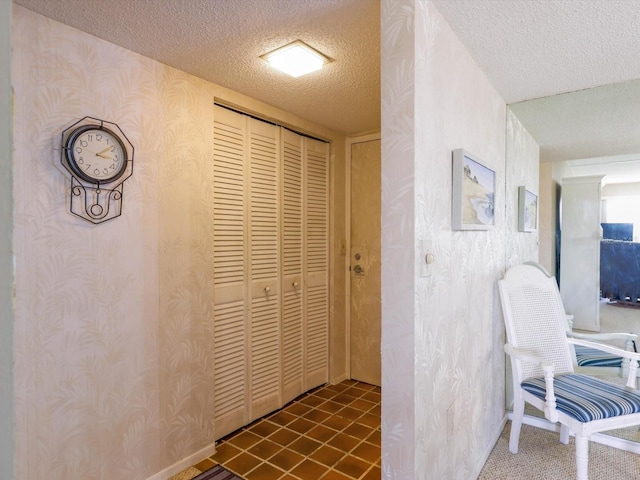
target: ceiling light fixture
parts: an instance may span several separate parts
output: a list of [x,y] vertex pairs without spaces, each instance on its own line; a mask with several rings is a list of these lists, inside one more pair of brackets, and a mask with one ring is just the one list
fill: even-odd
[[331,60],[316,50],[299,40],[298,40],[259,57],[268,62],[273,67],[290,75],[295,78],[320,69]]

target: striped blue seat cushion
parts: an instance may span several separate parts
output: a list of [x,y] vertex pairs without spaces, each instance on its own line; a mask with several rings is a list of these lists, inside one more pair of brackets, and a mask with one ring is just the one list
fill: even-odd
[[575,349],[577,364],[579,366],[617,367],[618,368],[622,366],[623,358],[609,354],[593,348],[575,345]]
[[[554,391],[558,410],[584,423],[596,420],[640,412],[640,392],[630,391],[621,386],[592,377],[578,374],[565,374],[554,377]],[[544,377],[535,377],[522,382],[522,388],[540,399],[545,400],[546,391]]]

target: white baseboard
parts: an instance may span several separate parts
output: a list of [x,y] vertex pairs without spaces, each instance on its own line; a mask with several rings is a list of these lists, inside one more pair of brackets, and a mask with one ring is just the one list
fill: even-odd
[[[602,433],[594,433],[591,437],[591,441],[597,443],[613,447],[620,450],[640,454],[640,443],[616,437]],[[554,424],[543,418],[527,415],[523,415],[523,424],[532,426],[554,432],[559,432],[560,428],[559,424]],[[511,421],[513,416],[512,412],[508,412],[508,417]],[[571,436],[575,435],[571,432]]]
[[169,467],[151,476],[146,480],[166,480],[169,478],[199,462],[205,458],[216,453],[216,445],[214,443],[175,463]]
[[329,383],[332,385],[336,385],[344,381],[349,379],[349,378],[346,374],[342,374],[336,377],[331,379]]

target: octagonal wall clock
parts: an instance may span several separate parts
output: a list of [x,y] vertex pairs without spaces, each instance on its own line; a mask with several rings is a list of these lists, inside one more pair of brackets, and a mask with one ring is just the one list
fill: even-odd
[[66,128],[62,133],[61,163],[71,175],[70,204],[70,212],[95,224],[101,223],[121,215],[123,199],[123,182],[133,174],[133,163],[134,147],[117,124],[87,116]]

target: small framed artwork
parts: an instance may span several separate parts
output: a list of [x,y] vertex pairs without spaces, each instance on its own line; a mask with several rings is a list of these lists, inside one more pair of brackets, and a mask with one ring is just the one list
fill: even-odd
[[534,232],[537,228],[537,217],[538,211],[537,207],[538,199],[537,195],[527,190],[525,186],[519,186],[518,191],[518,230],[521,232]]
[[494,213],[495,207],[496,175],[494,171],[484,165],[479,159],[463,149],[457,149],[453,151],[452,207],[452,230],[489,230],[495,228],[495,218]]

